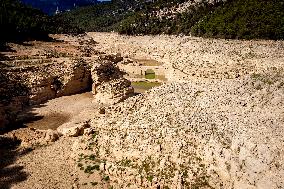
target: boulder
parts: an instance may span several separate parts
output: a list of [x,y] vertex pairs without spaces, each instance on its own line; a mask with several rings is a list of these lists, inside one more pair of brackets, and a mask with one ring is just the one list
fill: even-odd
[[108,60],[116,64],[117,63],[123,61],[123,56],[122,58],[121,53],[115,53],[113,54],[103,55],[102,54],[101,59],[106,60]]
[[87,136],[95,133],[95,130],[92,128],[88,128],[84,129],[84,135],[86,135]]
[[106,112],[104,107],[99,107],[98,112],[100,114],[105,114]]
[[70,123],[66,123],[57,128],[57,130],[59,134],[60,135],[72,137],[76,137],[84,134],[84,129],[88,128],[89,126],[87,122],[73,123],[75,122],[68,122]]
[[49,129],[45,132],[44,141],[46,141],[47,143],[54,142],[59,139],[59,133],[56,131]]

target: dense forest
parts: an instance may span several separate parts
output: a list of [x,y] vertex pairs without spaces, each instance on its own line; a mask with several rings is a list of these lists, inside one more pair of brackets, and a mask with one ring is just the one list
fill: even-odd
[[[122,25],[128,27],[133,23],[128,20],[135,21],[138,25],[143,23],[141,22],[149,21],[149,16],[153,11],[163,9],[161,8],[171,7],[187,1],[189,0],[157,0],[153,1],[149,0],[113,0],[110,2],[104,2],[96,5],[78,8],[69,12],[66,12],[62,14],[57,16],[70,22],[85,31],[118,31],[121,33],[124,33],[124,31],[120,31],[121,30],[120,26]],[[139,19],[143,17],[147,18],[144,21]],[[127,33],[130,34],[135,34],[133,33]]]
[[69,22],[85,31],[116,31],[123,34],[135,35],[146,34],[179,34],[209,37],[243,39],[284,39],[284,0],[238,0],[216,1],[213,4],[206,1],[202,1],[192,6],[188,7],[185,11],[172,15],[166,15],[158,16],[157,12],[173,7],[177,7],[180,4],[186,2],[186,0],[171,0],[141,1],[127,0],[123,1],[117,0],[112,0],[114,1],[93,6],[84,7],[59,15],[60,18]]
[[0,45],[2,45],[6,42],[11,41],[20,41],[30,39],[35,39],[48,40],[48,33],[78,33],[83,31],[79,29],[75,26],[72,26],[66,19],[62,19],[49,16],[43,13],[39,10],[23,5],[20,1],[16,0],[0,0],[0,26],[1,30],[0,41]]
[[211,13],[207,15],[199,22],[193,26],[191,31],[193,35],[209,37],[234,38],[238,38],[251,39],[255,38],[268,39],[284,39],[284,0],[233,0],[226,3],[222,4],[222,6],[218,7]]

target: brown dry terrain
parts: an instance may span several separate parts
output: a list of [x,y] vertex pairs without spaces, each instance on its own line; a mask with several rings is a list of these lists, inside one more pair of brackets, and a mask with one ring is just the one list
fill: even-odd
[[[139,36],[135,37],[123,36],[113,33],[88,33],[87,35],[77,36],[58,35],[52,36],[58,41],[50,42],[29,42],[23,45],[9,44],[14,51],[1,53],[11,60],[1,61],[1,69],[10,74],[7,81],[17,78],[24,85],[23,89],[11,81],[11,86],[17,86],[22,93],[15,93],[2,83],[0,89],[13,95],[6,95],[9,101],[0,102],[0,108],[4,106],[4,112],[16,112],[16,126],[29,127],[16,129],[0,136],[1,147],[0,186],[4,188],[147,188],[283,188],[284,172],[283,161],[284,115],[284,82],[283,78],[284,46],[283,41],[246,41],[209,39],[169,36]],[[122,78],[122,74],[136,86],[136,92],[163,84],[143,94],[130,95],[133,91],[127,80]],[[155,77],[149,79],[148,70],[154,71]],[[5,118],[13,117],[13,114],[7,114]]]

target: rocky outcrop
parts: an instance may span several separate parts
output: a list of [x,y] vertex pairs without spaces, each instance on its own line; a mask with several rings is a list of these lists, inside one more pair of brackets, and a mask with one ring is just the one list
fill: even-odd
[[91,88],[91,74],[90,67],[84,60],[78,59],[71,60],[67,59],[66,61],[60,62],[54,62],[45,64],[14,67],[1,68],[0,92],[1,96],[0,101],[0,111],[2,116],[0,118],[2,127],[8,123],[8,122],[15,121],[18,113],[22,111],[26,106],[38,104],[57,97],[74,94],[84,91]]
[[[90,69],[89,65],[82,60],[71,60],[64,62],[53,62],[48,64],[36,65],[32,66],[14,67],[1,70],[7,76],[6,78],[12,85],[5,85],[3,82],[3,90],[11,90],[6,93],[7,98],[13,96],[20,96],[19,93],[22,96],[27,96],[29,101],[28,104],[38,104],[47,100],[52,99],[56,97],[73,94],[83,91],[90,88],[91,83]],[[18,87],[16,86],[21,85]]]
[[[69,63],[53,65],[48,65],[43,67],[30,70],[22,71],[29,76],[27,81],[25,82],[30,89],[29,98],[29,104],[38,104],[47,100],[62,96],[74,94],[87,90],[91,85],[91,78],[89,65],[82,60],[76,60]],[[37,73],[31,76],[31,72],[35,72]]]
[[78,122],[80,123],[74,122],[70,122],[66,123],[57,128],[58,133],[61,135],[71,137],[76,137],[84,134],[86,132],[90,132],[86,130],[87,129],[90,127],[90,126],[88,122]]
[[93,65],[92,70],[92,78],[93,82],[92,87],[92,91],[94,95],[95,99],[95,101],[104,104],[114,104],[124,100],[130,96],[133,95],[134,91],[133,87],[131,86],[131,82],[123,77],[123,72],[119,69],[115,63],[116,63],[116,61],[112,61],[117,59],[112,58],[111,60],[103,60],[98,62]]
[[58,132],[50,129],[48,130],[38,130],[30,128],[20,128],[20,129],[12,131],[7,134],[3,135],[4,136],[9,138],[13,140],[14,141],[21,141],[21,146],[24,147],[31,147],[41,145],[46,145],[54,142],[59,139],[59,135],[60,136]]
[[6,70],[1,68],[0,77],[0,132],[7,125],[16,120],[17,115],[23,108],[28,102],[28,91],[27,87],[23,84],[21,82],[19,78]]

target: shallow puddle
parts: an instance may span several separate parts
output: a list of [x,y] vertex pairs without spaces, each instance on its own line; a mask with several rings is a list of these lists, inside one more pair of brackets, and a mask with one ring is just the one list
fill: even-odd
[[156,82],[149,82],[141,81],[139,82],[132,82],[132,84],[131,84],[134,89],[134,92],[137,93],[143,93],[153,88],[154,87],[156,87],[162,85],[162,83]]

